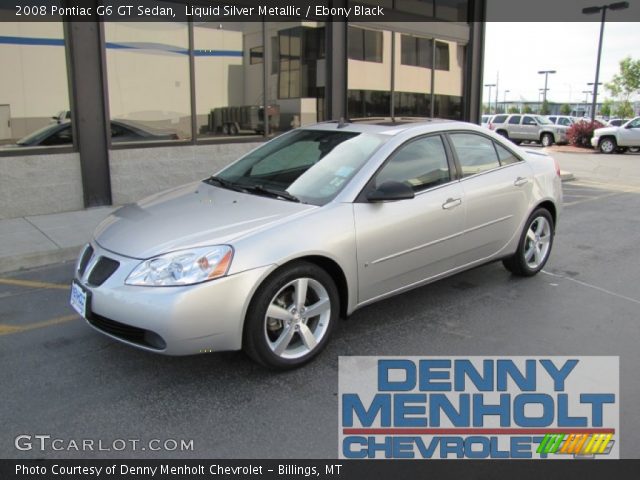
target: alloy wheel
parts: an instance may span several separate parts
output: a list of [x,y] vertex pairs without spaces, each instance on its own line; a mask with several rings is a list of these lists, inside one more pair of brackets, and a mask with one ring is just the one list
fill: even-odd
[[525,239],[524,258],[529,268],[533,270],[537,269],[546,259],[549,253],[551,241],[551,226],[548,220],[541,216],[534,219],[530,225]]
[[295,359],[305,356],[315,349],[327,333],[331,315],[331,301],[328,293],[324,286],[316,280],[311,278],[297,278],[283,286],[275,295],[270,302],[264,320],[264,333],[268,346],[274,354],[284,359]]

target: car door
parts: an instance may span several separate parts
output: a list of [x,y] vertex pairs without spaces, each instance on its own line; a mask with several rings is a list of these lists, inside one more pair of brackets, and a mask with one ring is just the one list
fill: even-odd
[[[464,205],[461,188],[454,174],[454,166],[447,154],[443,138],[439,134],[412,139],[397,149],[373,177],[354,205],[359,285],[359,303],[364,302],[435,276],[454,268],[459,251],[464,222]],[[391,202],[371,203],[366,200],[366,194],[388,181],[402,182],[411,186],[415,194],[415,198]]]
[[622,127],[621,126],[618,133],[619,139],[619,146],[640,146],[640,118],[639,116]]
[[518,140],[523,139],[522,133],[522,129],[520,125],[521,119],[522,117],[519,115],[512,115],[508,120],[508,133],[510,137]]
[[501,251],[515,235],[519,235],[519,227],[527,213],[533,184],[533,173],[530,166],[505,146],[485,136],[475,133],[459,132],[448,135],[462,177],[460,183],[465,201],[465,233],[462,239],[461,253],[459,261],[464,265],[490,257]]
[[522,134],[522,138],[528,140],[539,140],[539,128],[538,124],[535,119],[531,116],[525,115],[522,120],[521,129]]

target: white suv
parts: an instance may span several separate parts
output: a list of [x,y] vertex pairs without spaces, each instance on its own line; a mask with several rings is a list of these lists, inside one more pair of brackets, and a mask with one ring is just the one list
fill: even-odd
[[591,143],[594,148],[598,148],[603,153],[609,154],[614,153],[623,153],[628,150],[636,152],[640,146],[640,117],[636,117],[619,127],[607,127],[596,129],[592,138]]

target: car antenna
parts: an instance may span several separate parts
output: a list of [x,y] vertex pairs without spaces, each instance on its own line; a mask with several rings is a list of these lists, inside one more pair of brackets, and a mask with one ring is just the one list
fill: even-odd
[[337,128],[343,128],[347,126],[347,122],[346,124],[345,121],[344,117],[340,117]]

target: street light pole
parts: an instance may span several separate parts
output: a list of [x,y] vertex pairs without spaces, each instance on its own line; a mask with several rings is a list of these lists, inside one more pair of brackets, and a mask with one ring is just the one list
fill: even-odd
[[545,76],[545,82],[544,89],[543,102],[546,102],[547,98],[547,93],[548,87],[547,89],[548,81],[548,75],[550,74],[554,74],[557,72],[554,70],[545,70],[543,71],[538,71],[538,74],[544,74]]
[[601,21],[596,68],[595,79],[593,86],[593,93],[592,104],[591,119],[595,120],[597,98],[599,81],[599,74],[601,58],[602,46],[604,29],[606,18],[606,13],[607,9],[614,10],[620,10],[628,8],[630,4],[626,1],[599,6],[595,6],[587,7],[582,9],[582,14],[593,14],[601,12]]
[[[581,92],[585,94],[585,116],[586,116],[588,104],[588,96],[594,92],[587,90]],[[592,115],[592,120],[594,120],[593,116]]]
[[488,110],[490,110],[486,113],[491,114],[491,88],[496,86],[496,84],[485,84],[484,86],[489,88],[488,99]]

